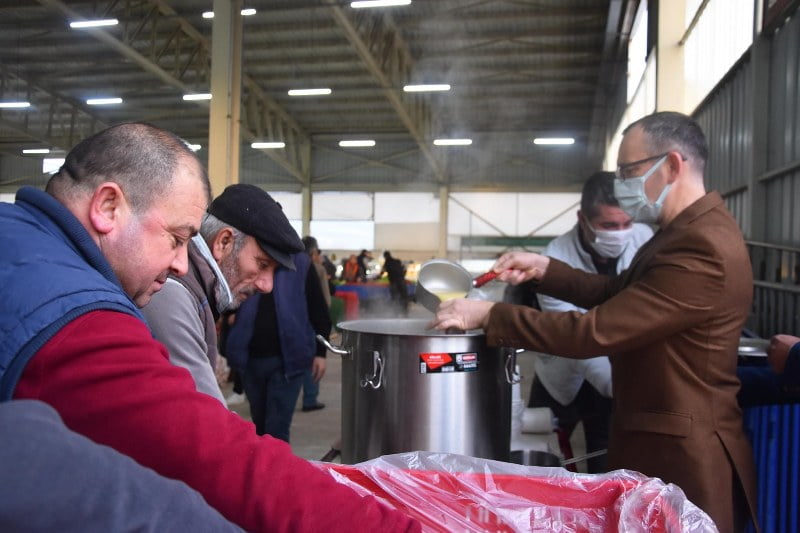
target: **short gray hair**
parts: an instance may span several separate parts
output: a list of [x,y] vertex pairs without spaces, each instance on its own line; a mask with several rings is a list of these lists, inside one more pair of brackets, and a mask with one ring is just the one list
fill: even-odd
[[199,231],[200,234],[209,246],[213,240],[221,230],[228,228],[231,230],[234,241],[233,244],[233,255],[236,257],[244,245],[247,234],[226,223],[209,213],[205,213]]
[[634,127],[641,127],[646,137],[652,155],[666,151],[677,150],[683,154],[701,174],[708,156],[708,150],[705,136],[699,124],[690,117],[679,112],[656,112],[634,122],[625,128],[623,135],[627,134]]

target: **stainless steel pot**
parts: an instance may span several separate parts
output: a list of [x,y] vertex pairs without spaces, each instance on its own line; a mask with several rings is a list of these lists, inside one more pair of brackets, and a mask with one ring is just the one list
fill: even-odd
[[420,450],[453,453],[505,461],[509,461],[511,385],[514,379],[515,352],[511,349],[487,347],[484,334],[479,330],[450,334],[425,329],[426,320],[371,319],[342,322],[337,326],[342,332],[342,347],[328,347],[343,355],[342,380],[342,462],[356,463],[387,454]]

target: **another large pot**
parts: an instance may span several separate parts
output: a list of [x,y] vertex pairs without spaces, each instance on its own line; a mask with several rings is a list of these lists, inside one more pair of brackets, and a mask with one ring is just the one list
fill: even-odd
[[342,346],[339,352],[343,354],[342,381],[342,459],[344,463],[356,463],[387,454],[420,450],[446,452],[505,461],[509,459],[511,385],[515,360],[514,350],[487,347],[481,330],[450,334],[425,329],[426,320],[406,319],[373,319],[342,322],[337,326],[342,332]]

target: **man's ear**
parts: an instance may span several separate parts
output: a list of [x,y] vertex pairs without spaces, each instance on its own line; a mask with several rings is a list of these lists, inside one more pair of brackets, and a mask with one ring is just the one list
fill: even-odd
[[101,234],[108,234],[115,228],[124,209],[128,209],[128,205],[120,188],[116,183],[110,182],[105,182],[95,189],[90,200],[88,217],[91,224],[94,230]]
[[233,251],[234,243],[234,237],[232,229],[229,227],[224,227],[213,238],[210,248],[213,256],[218,262],[227,257]]
[[670,172],[668,178],[667,183],[672,184],[683,171],[684,167],[687,163],[686,161],[680,153],[676,151],[671,151],[668,155],[666,163],[668,166]]

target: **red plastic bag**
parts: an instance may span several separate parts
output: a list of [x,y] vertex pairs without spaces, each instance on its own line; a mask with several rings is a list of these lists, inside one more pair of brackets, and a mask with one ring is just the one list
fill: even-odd
[[689,501],[678,486],[625,469],[596,475],[570,473],[562,468],[533,467],[444,453],[412,452],[385,456],[355,465],[316,463],[318,467],[326,470],[338,481],[351,487],[361,494],[371,494],[389,506],[406,512],[421,522],[424,531],[564,532],[717,532],[709,516]]

